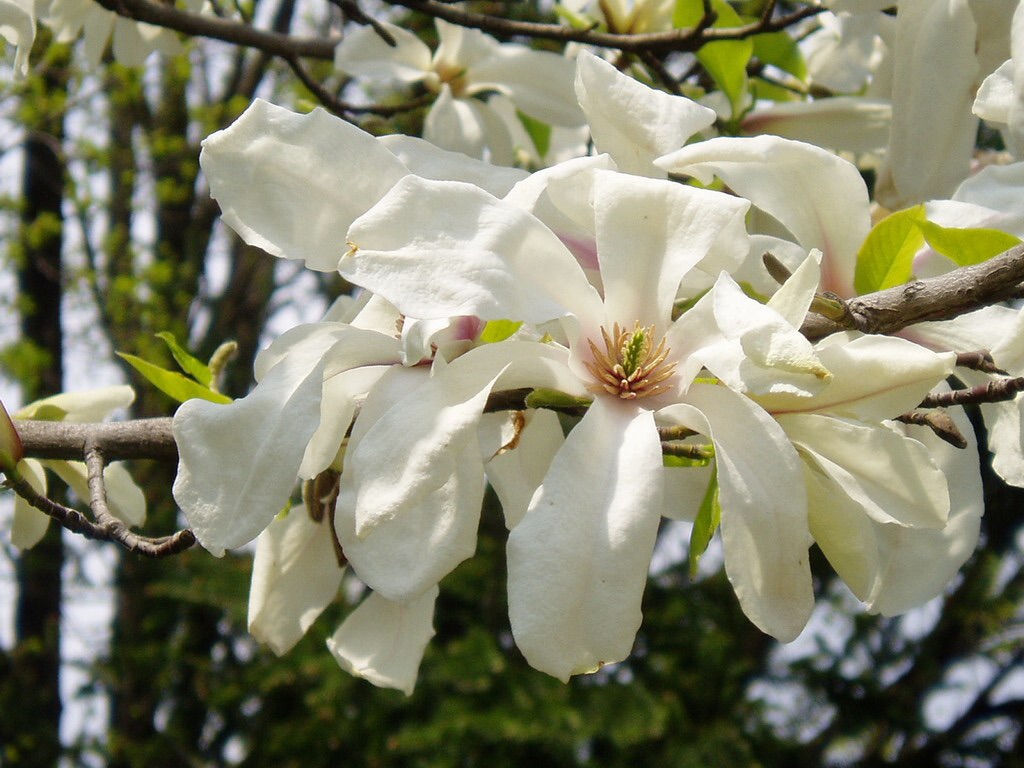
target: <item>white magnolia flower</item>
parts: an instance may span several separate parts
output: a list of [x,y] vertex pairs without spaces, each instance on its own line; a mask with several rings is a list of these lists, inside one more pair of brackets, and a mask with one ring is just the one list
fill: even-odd
[[639,34],[664,31],[673,29],[673,14],[677,3],[673,0],[563,0],[561,5],[574,14],[587,16],[602,21],[609,32],[621,34]]
[[40,20],[52,29],[58,42],[71,42],[83,34],[85,38],[86,59],[92,67],[97,67],[109,43],[112,39],[112,52],[117,61],[128,66],[137,66],[142,64],[151,52],[157,51],[170,55],[180,53],[182,48],[177,36],[173,31],[120,16],[104,8],[92,0],[51,0]]
[[1018,158],[1024,157],[1024,81],[1024,11],[1019,5],[1013,16],[1011,30],[1011,56],[983,81],[975,99],[973,109],[975,115],[987,121],[1003,127],[1008,149]]
[[336,49],[335,62],[338,68],[355,77],[421,84],[438,95],[425,120],[423,137],[440,147],[480,158],[487,156],[496,164],[510,165],[515,159],[511,137],[501,118],[479,96],[493,91],[505,95],[527,116],[555,126],[577,127],[583,124],[583,116],[572,98],[573,62],[554,53],[533,50],[517,44],[503,44],[477,30],[465,28],[435,19],[440,44],[434,53],[414,34],[386,22],[380,23],[394,38],[397,46],[391,47],[369,25],[348,32]]
[[16,47],[14,64],[15,76],[19,78],[25,77],[28,72],[28,62],[29,56],[35,36],[35,5],[34,0],[0,0],[0,37]]
[[[668,182],[597,170],[592,177],[592,212],[604,297],[594,291],[577,262],[553,232],[522,210],[467,186],[406,178],[349,230],[354,247],[341,263],[342,275],[383,294],[401,310],[419,318],[467,313],[486,319],[516,318],[534,324],[562,318],[569,353],[562,363],[576,380],[569,392],[591,391],[594,402],[554,455],[546,476],[508,540],[510,617],[516,641],[532,665],[562,679],[626,657],[640,621],[639,606],[663,504],[661,448],[654,420],[656,410],[682,400],[707,415],[712,427],[725,421],[736,428],[713,434],[723,468],[723,527],[727,568],[745,610],[758,625],[779,637],[792,638],[801,630],[811,606],[805,509],[799,497],[781,493],[780,478],[799,479],[799,460],[772,417],[727,387],[690,383],[704,366],[733,387],[800,392],[817,390],[828,377],[803,338],[779,315],[748,298],[725,276],[697,309],[673,322],[670,314],[680,280],[719,241],[745,251],[742,221],[746,201]],[[472,350],[436,376],[438,397],[451,393],[446,410],[430,404],[430,428],[421,428],[410,410],[383,421],[350,449],[347,465],[351,502],[343,489],[338,508],[338,534],[348,552],[348,540],[438,540],[449,522],[407,524],[404,505],[458,478],[462,449],[471,453],[484,400],[500,377],[517,375],[501,386],[550,386],[516,370],[520,348],[505,343]],[[405,435],[413,460],[376,479],[386,449]],[[406,562],[376,562],[379,581],[402,581]],[[561,347],[533,344],[548,358]],[[433,573],[408,590],[430,586]],[[718,325],[702,322],[709,312]]]
[[[114,386],[79,392],[63,393],[30,403],[12,414],[17,419],[59,421],[78,423],[98,422],[110,416],[116,410],[126,408],[134,401],[134,392],[130,386]],[[110,513],[130,526],[142,526],[146,517],[145,497],[121,462],[114,462],[105,466],[103,473]],[[45,495],[47,486],[45,469],[52,471],[71,487],[80,499],[89,499],[88,472],[84,463],[75,461],[23,459],[19,468],[37,491]],[[12,543],[19,548],[30,548],[40,540],[48,528],[50,517],[31,506],[19,496],[16,500],[12,530]]]

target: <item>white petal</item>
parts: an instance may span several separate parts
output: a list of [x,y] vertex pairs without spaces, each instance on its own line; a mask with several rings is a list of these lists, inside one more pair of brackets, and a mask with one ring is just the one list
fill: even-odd
[[[113,516],[130,526],[138,526],[144,523],[146,516],[146,504],[143,492],[135,483],[122,463],[116,462],[105,467],[103,472],[107,496],[108,509]],[[84,502],[90,498],[87,467],[83,462],[46,460],[41,463],[64,480]]]
[[518,443],[514,448],[492,456],[486,466],[487,477],[501,503],[507,528],[511,530],[520,522],[526,513],[532,498],[548,471],[553,458],[564,442],[564,437],[558,417],[553,411],[541,409],[527,412],[525,416],[526,421],[518,438]]
[[249,395],[226,406],[195,399],[185,402],[175,414],[173,429],[179,452],[179,467],[172,493],[201,544],[218,557],[227,549],[241,546],[256,537],[286,505],[296,481],[299,466],[310,438],[319,424],[324,363],[323,359],[285,361],[275,366]]
[[598,398],[565,440],[523,520],[510,533],[508,541],[508,580],[510,621],[515,641],[531,666],[562,680],[622,660],[629,654],[642,617],[640,608],[662,508],[661,452],[652,414],[607,398]]
[[796,414],[778,417],[779,422],[795,445],[811,457],[819,470],[828,475],[849,495],[863,506],[865,513],[878,522],[921,528],[941,529],[946,522],[949,510],[949,499],[942,473],[923,444],[882,425],[860,424],[817,414]]
[[597,171],[594,175],[593,203],[597,229],[596,236],[608,321],[630,326],[634,320],[666,330],[671,321],[672,307],[682,278],[718,243],[726,239],[735,253],[747,254],[747,241],[743,218],[749,206],[747,202],[730,196],[689,187],[665,180],[652,179],[607,171]]
[[580,310],[596,316],[602,311],[601,301],[571,254],[549,229],[514,205],[500,201],[476,187],[456,182],[438,182],[408,176],[396,185],[375,207],[353,224],[349,236],[359,249],[343,258],[339,270],[348,279],[383,296],[407,315],[424,319],[470,315],[486,319],[515,319],[538,324]]
[[349,31],[335,49],[335,66],[340,70],[355,77],[383,80],[396,80],[407,83],[417,82],[424,79],[431,69],[431,51],[415,34],[386,21],[377,22],[390,33],[396,43],[395,47],[390,46],[369,24]]
[[710,183],[714,176],[720,177],[728,187],[780,222],[806,248],[818,248],[824,253],[822,287],[851,297],[855,256],[870,228],[869,202],[866,188],[857,167],[816,146],[772,136],[750,138],[718,138],[692,145],[659,159],[657,164],[672,173],[696,176],[702,183]]
[[712,438],[715,447],[721,508],[721,530],[727,574],[746,616],[763,631],[786,643],[795,638],[805,626],[814,604],[808,560],[809,539],[806,498],[803,489],[802,464],[784,432],[770,416],[748,400],[725,387],[697,384],[686,394],[690,404],[678,404],[658,411],[661,420],[682,424]]
[[516,184],[530,175],[522,169],[499,166],[470,157],[462,153],[446,151],[428,141],[403,134],[394,134],[377,139],[414,174],[428,179],[461,181],[473,184],[497,197],[505,196]]
[[984,80],[976,95],[972,110],[975,115],[987,121],[1005,125],[1009,123],[1011,107],[1015,98],[1013,79],[1013,60],[1008,60]]
[[503,45],[496,54],[469,69],[467,74],[472,92],[496,90],[509,96],[519,110],[531,117],[551,125],[573,127],[582,125],[586,118],[576,102],[573,86],[575,74],[575,63],[561,55],[546,51],[536,51],[519,45]]
[[961,408],[948,411],[969,444],[965,450],[956,449],[938,438],[928,428],[910,426],[902,428],[926,445],[944,472],[949,491],[950,511],[947,525],[940,530],[919,530],[890,525],[879,526],[880,555],[883,565],[868,601],[870,609],[885,615],[896,615],[922,604],[942,592],[977,546],[981,518],[984,508],[976,445],[972,428]]
[[811,102],[783,102],[756,109],[745,116],[742,121],[743,132],[751,134],[771,134],[834,150],[857,153],[880,152],[888,143],[892,109],[889,101],[852,97],[834,97]]
[[817,412],[827,412],[835,415],[872,421],[894,418],[915,408],[932,388],[952,372],[954,360],[952,353],[940,354],[900,338],[877,336],[861,336],[844,343],[835,342],[817,349],[819,360],[833,375],[831,382],[820,392],[810,397],[796,397],[784,394],[760,396],[756,398],[761,405],[774,414]]
[[596,150],[610,154],[623,172],[647,176],[664,177],[664,172],[652,163],[654,159],[682,147],[692,135],[712,125],[716,118],[714,111],[685,98],[672,96],[650,88],[617,70],[607,62],[585,51],[578,56],[576,90],[580,105],[587,116]]
[[[60,420],[72,423],[99,422],[110,416],[113,411],[126,408],[131,405],[135,397],[134,390],[128,385],[119,385],[75,392],[67,392],[35,401],[18,410],[14,415],[16,418],[29,419],[35,418],[42,408],[53,407],[59,409],[67,414]],[[49,418],[43,413],[42,418]]]
[[[894,211],[932,198],[948,198],[967,175],[976,136],[977,119],[971,112],[978,81],[978,64],[975,53],[977,29],[968,0],[902,0],[897,17],[892,101],[893,111],[889,148],[876,187],[876,200]],[[930,126],[922,135],[921,126]]]
[[503,46],[494,38],[478,30],[453,24],[435,17],[435,26],[438,33],[439,45],[434,55],[433,66],[439,72],[459,72],[478,65],[497,55]]
[[0,0],[0,37],[17,47],[14,63],[15,76],[19,79],[25,77],[28,72],[28,61],[36,31],[34,5],[33,0]]
[[404,604],[391,601],[373,593],[350,614],[326,644],[343,669],[380,687],[394,688],[402,691],[408,696],[413,692],[421,660],[427,644],[434,634],[433,623],[434,606],[439,591],[436,586],[417,600]]
[[425,118],[423,133],[424,139],[447,151],[460,152],[472,158],[483,159],[488,143],[488,127],[482,104],[472,99],[455,98],[446,83]]
[[707,490],[711,477],[712,465],[702,467],[666,467],[663,474],[665,494],[663,516],[671,519],[691,522],[695,520]]
[[279,257],[304,260],[310,269],[333,271],[345,250],[347,226],[377,201],[408,170],[372,136],[319,109],[301,116],[258,99],[229,127],[204,139],[200,162],[225,221],[247,242]]
[[822,254],[818,250],[813,250],[785,282],[770,298],[766,305],[779,313],[793,328],[800,328],[817,291],[820,280],[820,261]]
[[[50,522],[50,516],[31,506],[20,495],[16,495],[10,534],[12,545],[20,549],[29,549],[39,542],[45,534]],[[18,463],[18,469],[33,488],[39,493],[45,495],[47,488],[45,472],[41,464],[34,459],[26,459]]]
[[333,532],[328,517],[318,524],[312,520],[304,507],[299,506],[273,521],[257,538],[248,605],[248,630],[257,640],[270,646],[276,655],[282,655],[292,648],[336,595],[345,569],[338,564],[332,541]]

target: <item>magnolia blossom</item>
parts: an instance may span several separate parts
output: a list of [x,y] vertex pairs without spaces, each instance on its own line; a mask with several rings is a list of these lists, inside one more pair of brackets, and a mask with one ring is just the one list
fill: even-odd
[[[134,400],[134,391],[129,386],[115,386],[86,391],[60,394],[29,403],[13,414],[15,419],[58,421],[84,423],[101,421],[109,417],[112,412],[128,407]],[[103,475],[110,513],[130,526],[143,525],[146,517],[145,497],[121,462],[113,462],[104,467]],[[52,471],[71,487],[80,499],[90,498],[87,468],[83,462],[72,461],[24,459],[19,464],[19,469],[38,492],[45,495],[47,486],[45,469]],[[19,496],[16,500],[11,533],[12,544],[20,548],[31,548],[42,538],[48,528],[50,517],[31,506]]]
[[583,117],[572,97],[573,62],[557,54],[532,50],[521,45],[503,44],[479,31],[458,26],[435,19],[440,44],[434,54],[415,34],[386,22],[380,22],[397,44],[392,48],[372,27],[365,26],[349,32],[336,49],[335,62],[338,68],[356,77],[421,84],[438,95],[424,123],[424,138],[443,148],[480,158],[486,155],[497,164],[510,165],[515,158],[511,137],[501,117],[477,96],[492,92],[506,95],[525,115],[555,126],[574,127],[582,125]]
[[[349,230],[354,249],[341,261],[341,274],[384,295],[402,311],[421,317],[468,313],[487,319],[510,317],[535,324],[561,318],[568,351],[562,363],[577,381],[571,392],[590,391],[594,401],[556,453],[524,516],[511,530],[508,547],[510,616],[516,642],[532,665],[562,679],[626,657],[640,622],[639,605],[663,504],[661,446],[655,426],[656,411],[683,400],[711,421],[738,426],[715,444],[725,467],[754,468],[758,482],[743,472],[723,471],[723,484],[731,493],[722,513],[727,569],[745,610],[760,627],[782,638],[793,638],[804,625],[812,602],[807,561],[806,508],[790,494],[777,494],[776,478],[800,476],[796,454],[773,419],[726,386],[689,385],[704,366],[732,387],[797,393],[816,391],[830,375],[816,360],[805,340],[782,318],[748,298],[725,276],[703,302],[717,322],[705,324],[696,309],[673,322],[670,315],[679,281],[718,241],[746,251],[742,223],[745,201],[668,182],[597,170],[592,172],[590,204],[604,297],[590,285],[575,258],[549,229],[522,210],[466,186],[407,177]],[[437,376],[439,393],[462,389],[463,405],[436,414],[422,433],[412,417],[374,430],[351,448],[345,473],[352,488],[350,505],[343,489],[338,506],[338,535],[348,552],[348,539],[423,535],[422,526],[408,527],[402,500],[417,498],[449,481],[451,470],[428,464],[475,434],[484,397],[497,379],[515,369],[518,352],[506,343],[470,351]],[[413,468],[406,464],[376,480],[386,440],[373,440],[374,433],[398,440],[400,425],[413,442]],[[400,570],[405,563],[376,562],[375,571]],[[526,377],[526,384],[549,386],[549,379]],[[485,386],[471,398],[473,376]],[[578,178],[564,181],[567,189],[587,183]],[[381,573],[380,581],[403,577]]]
[[673,0],[564,0],[560,5],[573,14],[601,20],[609,32],[621,34],[640,34],[670,30],[673,26],[673,16],[677,3]]
[[0,0],[0,37],[16,47],[14,63],[15,77],[22,78],[27,75],[29,55],[35,35],[35,4],[33,0]]
[[973,105],[974,114],[987,121],[1003,127],[1008,148],[1017,158],[1021,158],[1024,151],[1024,12],[1019,5],[1013,15],[1011,39],[1011,56],[986,78],[979,89]]
[[53,29],[58,42],[72,42],[82,33],[85,38],[85,49],[87,61],[94,67],[98,65],[106,49],[108,42],[112,42],[112,52],[117,61],[128,66],[140,66],[149,54],[155,51],[167,54],[177,54],[182,50],[180,42],[173,31],[120,16],[104,8],[92,0],[50,0],[40,20]]

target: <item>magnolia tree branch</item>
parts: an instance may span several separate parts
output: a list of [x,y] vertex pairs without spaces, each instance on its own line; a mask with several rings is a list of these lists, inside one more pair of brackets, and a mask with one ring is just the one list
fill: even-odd
[[1024,243],[980,264],[959,268],[943,275],[914,281],[882,291],[847,300],[843,317],[831,319],[819,314],[810,314],[800,330],[812,341],[843,330],[856,330],[873,334],[893,334],[915,323],[950,319],[987,306],[1014,298],[1024,287]]

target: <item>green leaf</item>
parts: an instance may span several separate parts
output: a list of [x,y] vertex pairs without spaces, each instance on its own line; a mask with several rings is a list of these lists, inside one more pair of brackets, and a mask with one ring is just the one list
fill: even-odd
[[549,152],[552,129],[550,125],[539,120],[532,118],[521,111],[517,110],[516,114],[530,138],[539,156],[543,158]]
[[216,392],[177,372],[166,370],[133,355],[117,352],[119,356],[127,362],[148,381],[177,402],[184,402],[190,399],[198,398],[217,403],[226,404],[232,402],[231,398]]
[[946,228],[927,220],[918,224],[929,245],[942,255],[950,259],[959,266],[967,266],[981,263],[1021,243],[1020,239],[1011,234],[998,230],[983,228]]
[[794,38],[784,31],[760,34],[753,37],[753,54],[761,63],[773,66],[792,75],[803,82],[807,80],[807,70],[806,63]]
[[924,242],[924,236],[918,224],[925,221],[925,210],[923,204],[891,214],[873,228],[858,252],[854,280],[855,290],[860,294],[869,293],[905,283],[912,278],[912,258]]
[[522,325],[522,321],[500,320],[488,321],[480,335],[480,340],[484,343],[494,343],[502,341],[512,336]]
[[717,477],[717,465],[713,468],[710,481],[693,526],[691,533],[689,552],[689,571],[691,580],[696,576],[700,558],[704,553],[720,523],[721,515]]
[[209,387],[213,379],[212,374],[208,366],[193,356],[179,344],[173,334],[169,332],[160,332],[155,335],[166,343],[178,365],[187,373],[205,387]]
[[[749,39],[712,42],[701,47],[696,54],[698,60],[729,100],[734,120],[739,117],[748,82],[746,69],[754,50],[754,43]],[[702,0],[678,0],[674,10],[673,23],[676,28],[688,28],[698,24],[704,13]],[[725,28],[742,26],[744,22],[732,7],[724,0],[712,0],[712,6],[718,17],[712,28]]]

